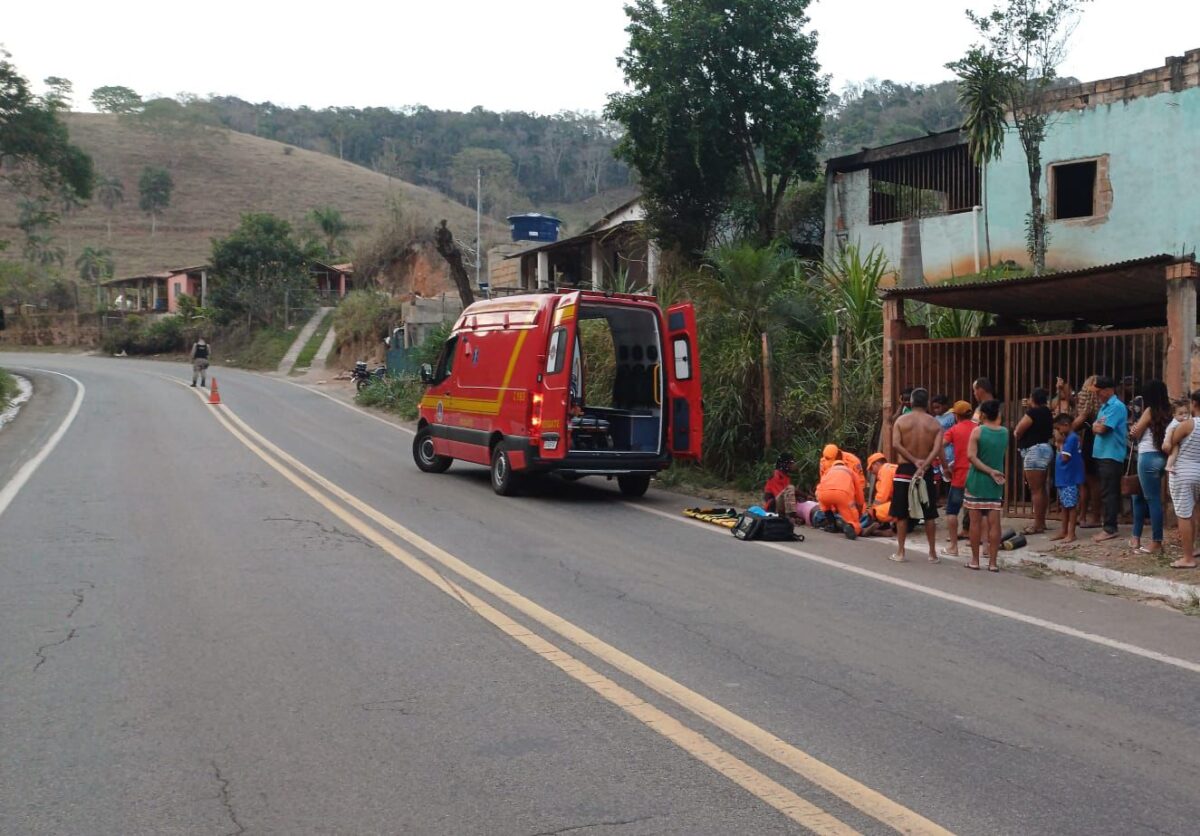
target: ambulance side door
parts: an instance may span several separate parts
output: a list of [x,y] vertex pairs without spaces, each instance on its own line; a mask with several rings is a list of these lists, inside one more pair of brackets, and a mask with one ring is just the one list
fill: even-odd
[[541,424],[539,428],[542,438],[540,456],[544,459],[561,459],[567,455],[570,441],[570,409],[572,398],[579,398],[578,387],[582,385],[576,374],[577,366],[574,361],[580,293],[563,294],[552,315],[542,383]]
[[681,303],[669,307],[666,312],[667,331],[665,364],[669,402],[668,446],[673,458],[698,462],[702,454],[703,426],[703,409],[695,311],[692,303]]

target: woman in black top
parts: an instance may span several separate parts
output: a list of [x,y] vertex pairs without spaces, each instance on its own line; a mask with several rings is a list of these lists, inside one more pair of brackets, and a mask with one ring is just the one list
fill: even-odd
[[1014,433],[1018,448],[1022,451],[1025,477],[1031,491],[1034,514],[1033,524],[1024,530],[1025,534],[1043,533],[1046,529],[1046,515],[1048,500],[1046,486],[1048,470],[1053,458],[1053,416],[1048,404],[1048,391],[1037,387],[1030,395],[1026,412],[1015,428]]

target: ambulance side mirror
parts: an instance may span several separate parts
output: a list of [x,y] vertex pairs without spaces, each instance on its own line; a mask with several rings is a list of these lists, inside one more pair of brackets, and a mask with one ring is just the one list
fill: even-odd
[[427,363],[420,365],[419,373],[421,381],[427,384],[434,382],[434,375],[432,366]]

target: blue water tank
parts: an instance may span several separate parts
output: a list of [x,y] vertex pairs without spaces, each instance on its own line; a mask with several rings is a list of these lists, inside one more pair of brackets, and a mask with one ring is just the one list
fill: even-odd
[[557,241],[561,221],[557,218],[539,213],[527,213],[508,216],[513,241],[533,241],[545,243]]

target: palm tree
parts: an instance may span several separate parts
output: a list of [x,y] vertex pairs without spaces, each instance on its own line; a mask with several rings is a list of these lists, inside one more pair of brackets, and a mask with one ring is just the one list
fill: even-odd
[[958,99],[966,115],[963,126],[968,140],[968,151],[973,161],[980,166],[982,178],[984,219],[988,270],[992,268],[987,186],[987,167],[991,161],[1000,159],[1003,148],[1007,119],[1008,90],[1013,78],[1002,61],[993,54],[973,48],[964,59],[949,65],[959,76]]
[[96,192],[100,201],[110,215],[106,220],[107,232],[107,239],[111,241],[111,214],[117,205],[124,201],[124,192],[123,183],[117,176],[101,178],[97,183]]
[[346,234],[350,231],[351,227],[337,208],[330,206],[325,206],[312,209],[308,216],[309,220],[317,229],[323,238],[327,256],[331,259],[336,259],[347,250]]
[[96,248],[86,245],[79,256],[75,261],[75,266],[79,271],[80,277],[85,281],[95,284],[97,295],[97,308],[100,308],[100,279],[112,276],[115,266],[111,251],[107,248]]

